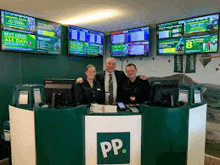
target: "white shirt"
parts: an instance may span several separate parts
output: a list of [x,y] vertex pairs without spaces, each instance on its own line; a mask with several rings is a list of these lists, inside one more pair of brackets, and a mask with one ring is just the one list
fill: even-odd
[[113,88],[113,104],[116,104],[117,92],[117,83],[115,73],[115,71],[114,71],[111,73],[110,73],[106,71],[105,72],[105,103],[108,104],[109,98],[109,78],[110,78],[109,74],[112,74]]

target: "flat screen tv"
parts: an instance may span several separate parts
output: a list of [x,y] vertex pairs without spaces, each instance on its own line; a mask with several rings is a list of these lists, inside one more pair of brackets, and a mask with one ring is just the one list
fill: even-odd
[[114,57],[124,57],[128,55],[128,44],[117,44],[115,45],[111,45],[111,55]]
[[61,54],[61,25],[53,22],[37,19],[36,20],[36,52],[39,52],[51,54]]
[[49,21],[38,19],[28,16],[12,12],[1,10],[1,46],[2,50],[9,51],[21,52],[25,52],[41,54],[60,54],[61,52],[61,26],[60,24]]
[[69,55],[84,56],[98,56],[103,55],[104,39],[104,33],[96,31],[83,28],[74,26],[69,26],[69,40],[68,44],[69,48],[68,49],[69,51]]
[[176,21],[161,24],[157,24],[157,54],[160,55],[164,55],[185,54],[208,53],[214,53],[218,52],[218,36],[219,30],[218,25],[219,27],[219,14],[211,14],[213,15],[209,15],[192,18]]
[[111,42],[111,48],[110,46],[111,52],[111,56],[114,57],[119,57],[138,56],[148,56],[149,54],[149,27],[137,27],[139,28],[128,29],[112,32],[111,33],[111,38],[110,36]]

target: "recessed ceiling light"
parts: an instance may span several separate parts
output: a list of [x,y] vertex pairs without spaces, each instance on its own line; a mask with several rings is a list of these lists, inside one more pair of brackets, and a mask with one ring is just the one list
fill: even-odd
[[76,17],[72,19],[61,21],[62,24],[69,24],[76,25],[82,23],[86,23],[97,22],[105,20],[111,18],[115,17],[119,15],[119,12],[118,12],[111,10],[106,11],[106,10],[102,12],[97,12],[93,14],[90,14],[82,16]]

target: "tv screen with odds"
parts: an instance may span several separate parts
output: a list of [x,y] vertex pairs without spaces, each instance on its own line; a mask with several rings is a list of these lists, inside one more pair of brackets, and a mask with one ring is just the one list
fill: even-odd
[[111,56],[116,57],[136,56],[147,56],[149,53],[149,27],[141,27],[139,28],[129,29],[117,31],[115,32],[111,32],[111,38],[110,36],[111,44]]
[[87,29],[79,27],[73,26],[69,26],[69,55],[90,56],[94,56],[103,55],[104,36],[104,33]]

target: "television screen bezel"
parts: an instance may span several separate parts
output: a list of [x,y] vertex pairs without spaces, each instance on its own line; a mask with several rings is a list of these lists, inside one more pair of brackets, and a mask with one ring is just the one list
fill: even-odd
[[[68,27],[68,42],[67,46],[68,45],[67,47],[68,51],[68,55],[71,56],[86,57],[100,57],[104,56],[105,44],[105,33],[100,31],[90,29],[78,26],[72,25],[67,25]],[[69,41],[72,39],[69,39],[69,34],[70,26],[81,28],[87,30],[93,31],[95,32],[102,33],[103,35],[103,44],[97,44],[98,45],[103,45],[103,54],[91,55],[87,54],[83,55],[79,54],[71,54],[69,48]],[[79,41],[80,42],[89,43],[96,44],[96,43],[89,42]],[[73,40],[71,41],[75,41],[77,40]]]
[[[21,15],[28,17],[34,18],[35,20],[35,28],[36,26],[36,20],[40,20],[53,23],[53,24],[57,24],[61,26],[61,34],[59,38],[61,41],[61,43],[60,48],[61,48],[59,53],[55,53],[39,52],[38,53],[37,48],[33,51],[28,51],[20,50],[22,51],[18,50],[17,51],[15,50],[3,50],[2,47],[3,46],[2,43],[2,29],[3,31],[2,27],[3,23],[2,25],[2,19],[0,19],[0,38],[1,36],[0,45],[0,50],[6,52],[21,53],[28,54],[43,55],[61,55],[62,51],[62,24],[56,22],[43,19],[31,16],[24,14],[23,14],[16,12],[6,10],[2,9],[0,9],[0,13],[2,13],[2,11],[4,11],[16,14]],[[36,28],[33,35],[37,36],[36,35]],[[28,33],[23,33],[26,34]],[[45,37],[47,37],[46,35]]]
[[[144,25],[146,26],[135,27],[133,28],[123,29],[115,31],[111,31],[110,34],[110,53],[111,57],[118,58],[134,57],[148,57],[150,53],[150,26],[148,25]],[[141,28],[145,28],[143,27],[148,27],[149,31],[149,38],[148,43],[149,41],[149,47],[147,55],[130,55],[128,54],[124,56],[118,56],[112,55],[112,52],[111,45],[120,45],[118,44],[112,44],[111,41],[111,33],[117,32],[121,31],[130,30]],[[144,41],[130,42],[129,43],[146,42],[145,39]],[[124,43],[124,44],[128,44],[128,43]]]
[[[188,20],[201,17],[209,16],[214,15],[218,15],[219,19],[220,20],[220,13],[210,13],[212,14],[198,15],[200,16],[191,17],[183,19],[176,20],[167,22],[161,23],[156,24],[156,50],[157,56],[168,56],[179,55],[177,54],[159,54],[159,47],[158,47],[159,45],[158,40],[162,40],[174,38],[183,37],[185,36],[171,37],[167,38],[159,39],[158,29],[158,25],[169,23],[175,22]],[[198,36],[208,34],[217,34],[218,42],[217,47],[217,51],[215,52],[199,52],[195,53],[197,52],[187,53],[182,53],[185,55],[203,54],[216,53],[218,53],[219,47],[219,29],[220,21],[218,23],[218,28],[217,33],[203,32],[198,32],[198,34],[190,35],[188,36]]]

